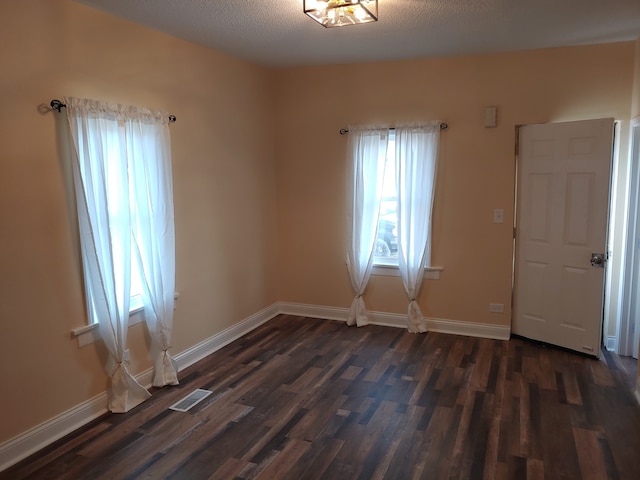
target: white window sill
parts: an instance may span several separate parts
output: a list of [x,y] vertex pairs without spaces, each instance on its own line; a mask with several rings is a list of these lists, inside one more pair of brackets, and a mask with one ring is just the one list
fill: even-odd
[[[400,275],[399,268],[397,264],[376,263],[373,268],[372,275],[381,276],[394,276],[399,277]],[[444,268],[439,266],[432,266],[428,267],[425,267],[424,275],[424,279],[438,280],[440,277],[440,272],[444,270]]]
[[[83,347],[97,341],[100,337],[98,329],[98,324],[94,323],[73,329],[71,332],[71,338],[77,338],[78,342],[78,347]],[[144,308],[139,296],[131,297],[129,313],[129,322],[128,326],[130,327],[144,321]],[[180,294],[176,291],[174,298],[177,302]]]

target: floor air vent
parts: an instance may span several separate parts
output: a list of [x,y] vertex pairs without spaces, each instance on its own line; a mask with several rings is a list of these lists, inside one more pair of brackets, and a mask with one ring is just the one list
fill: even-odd
[[197,389],[168,408],[175,411],[186,412],[203,400],[213,392],[211,391],[201,389]]

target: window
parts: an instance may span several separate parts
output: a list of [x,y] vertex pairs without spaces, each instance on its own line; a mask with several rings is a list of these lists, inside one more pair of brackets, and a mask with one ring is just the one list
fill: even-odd
[[[139,267],[138,262],[132,261],[131,266],[131,276],[130,295],[130,299],[129,312],[133,313],[143,308],[143,303],[142,296],[143,292],[142,279],[142,274]],[[132,251],[132,258],[135,258],[133,253]]]
[[348,233],[347,264],[355,297],[346,324],[362,326],[368,323],[363,295],[374,266],[396,265],[409,300],[408,327],[410,331],[426,331],[426,324],[417,302],[417,297],[425,270],[430,266],[431,244],[431,220],[434,195],[440,125],[438,121],[423,125],[405,125],[395,129],[368,127],[349,128],[350,135],[348,149],[350,164],[348,182],[353,187],[347,207],[347,229]]
[[[135,381],[126,366],[127,355],[126,342],[131,307],[144,309],[144,317],[150,334],[155,363],[153,386],[177,385],[177,366],[169,354],[173,321],[175,277],[175,246],[169,129],[169,115],[165,112],[86,99],[66,98],[67,115],[74,148],[72,159],[88,313],[91,324],[98,324],[100,335],[110,355],[110,372],[109,411],[124,412],[148,398],[149,392]],[[141,300],[137,305],[131,303],[131,296]]]
[[[127,153],[122,150],[122,138],[112,135],[107,137],[102,146],[105,152],[106,176],[105,174],[106,200],[108,214],[105,220],[114,228],[119,231],[125,231],[130,230],[131,218],[130,210],[132,201],[127,201],[127,192],[123,191],[122,181],[130,175],[126,157]],[[119,277],[124,278],[123,272],[118,272],[129,263],[130,279],[129,300],[129,313],[142,309],[142,277],[134,250],[135,240],[131,234],[128,242],[124,244],[119,243],[117,236],[110,239],[109,246],[112,251],[111,255],[114,261],[114,270]],[[125,258],[123,248],[128,248],[129,262]],[[90,319],[97,324],[95,315],[90,315]],[[91,173],[85,170],[85,176]]]
[[[100,317],[116,312],[120,315],[142,309],[145,286],[142,281],[163,283],[159,275],[167,268],[169,277],[174,275],[173,254],[165,255],[156,250],[161,247],[173,251],[173,210],[168,129],[168,115],[146,109],[80,99],[68,99],[67,106],[77,161],[73,163],[79,218],[80,232],[90,323],[98,323]],[[151,283],[146,289],[154,289]]]
[[398,199],[395,174],[395,131],[390,129],[387,145],[387,152],[384,164],[384,170],[381,195],[379,199],[380,203],[380,211],[378,219],[374,252],[374,265],[398,265],[398,258],[397,213]]
[[[396,162],[396,130],[390,128],[387,141],[387,147],[383,170],[382,190],[377,199],[380,203],[380,209],[377,222],[373,261],[373,266],[389,267],[398,266],[398,198],[396,171],[396,164],[404,164],[404,162]],[[389,269],[376,269],[376,273],[384,272],[389,273]],[[429,231],[428,243],[430,244],[430,222],[426,226]],[[417,192],[413,190],[408,195],[413,195]],[[431,175],[436,175],[434,170]],[[433,189],[433,183],[429,188]],[[428,261],[426,267],[430,266]],[[406,198],[405,202],[410,199]]]

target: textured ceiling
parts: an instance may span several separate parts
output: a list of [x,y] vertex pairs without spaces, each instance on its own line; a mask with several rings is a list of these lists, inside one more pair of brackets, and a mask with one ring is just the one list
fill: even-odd
[[285,66],[359,62],[494,52],[634,40],[640,35],[640,0],[379,0],[379,21],[375,23],[329,29],[324,28],[302,13],[302,0],[75,0],[109,13],[199,44],[266,66]]

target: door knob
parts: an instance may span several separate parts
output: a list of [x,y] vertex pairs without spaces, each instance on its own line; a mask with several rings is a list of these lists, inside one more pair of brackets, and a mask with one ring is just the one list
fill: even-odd
[[604,258],[604,254],[600,253],[592,253],[591,258],[591,263],[592,267],[597,268],[604,268],[605,259]]

